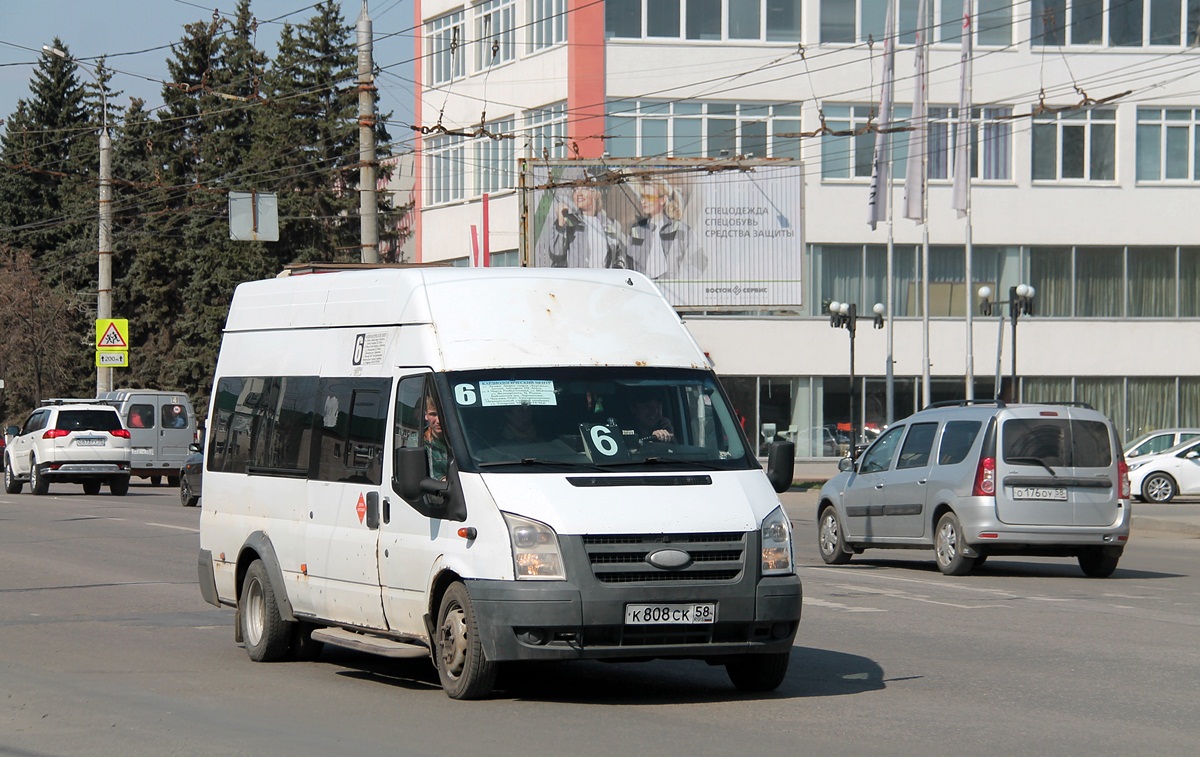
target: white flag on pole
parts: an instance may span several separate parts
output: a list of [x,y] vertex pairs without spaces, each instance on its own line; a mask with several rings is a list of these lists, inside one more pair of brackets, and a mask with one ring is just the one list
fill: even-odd
[[972,39],[971,0],[963,0],[962,44],[961,61],[961,77],[957,121],[952,198],[952,206],[957,212],[959,219],[967,215],[970,178],[970,143],[972,99],[971,93],[972,79]]
[[904,217],[925,224],[926,161],[928,122],[927,96],[928,42],[929,25],[928,18],[928,0],[919,0],[915,46],[915,85],[912,112],[910,137],[905,180],[905,206]]
[[873,231],[878,222],[886,220],[889,201],[890,177],[891,168],[889,144],[891,135],[887,130],[892,126],[893,106],[895,43],[895,29],[894,0],[889,0],[887,9],[884,38],[882,89],[873,160],[868,210],[868,223]]

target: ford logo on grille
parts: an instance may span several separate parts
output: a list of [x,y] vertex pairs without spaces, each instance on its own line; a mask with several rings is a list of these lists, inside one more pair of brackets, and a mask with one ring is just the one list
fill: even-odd
[[646,557],[647,562],[656,567],[663,569],[676,569],[685,567],[692,562],[692,558],[690,554],[684,551],[676,549],[661,549],[650,554]]

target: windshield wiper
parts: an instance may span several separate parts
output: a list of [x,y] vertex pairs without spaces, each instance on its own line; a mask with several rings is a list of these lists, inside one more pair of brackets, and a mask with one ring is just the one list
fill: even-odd
[[566,467],[585,470],[589,469],[603,472],[608,471],[609,467],[585,461],[566,461],[529,457],[518,459],[478,463],[477,467],[482,469],[503,466],[511,466],[515,465],[528,466],[541,465],[557,467]]
[[1006,457],[1004,462],[1023,464],[1034,464],[1039,465],[1047,470],[1052,476],[1057,477],[1057,475],[1051,466],[1047,464],[1044,460],[1034,457]]

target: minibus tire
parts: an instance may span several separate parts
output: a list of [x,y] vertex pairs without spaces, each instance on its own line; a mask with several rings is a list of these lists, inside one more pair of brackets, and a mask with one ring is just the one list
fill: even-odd
[[747,654],[726,661],[726,671],[731,681],[738,690],[750,692],[766,692],[776,690],[785,679],[790,657],[790,652],[758,654]]
[[254,560],[246,572],[239,601],[240,609],[238,616],[240,620],[243,643],[249,657],[255,662],[271,662],[283,659],[288,652],[290,644],[290,628],[280,615],[274,589],[271,584],[266,568],[261,560]]
[[481,644],[473,605],[465,586],[460,582],[455,582],[448,587],[440,602],[435,629],[434,661],[442,687],[449,697],[461,700],[482,698],[491,692],[496,678],[497,664],[487,660]]

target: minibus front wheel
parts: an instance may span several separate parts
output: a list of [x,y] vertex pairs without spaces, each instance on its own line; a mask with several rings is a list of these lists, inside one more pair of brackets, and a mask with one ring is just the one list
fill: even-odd
[[477,699],[488,695],[493,687],[497,670],[497,664],[486,659],[479,637],[478,625],[473,605],[466,588],[461,582],[455,582],[448,587],[440,603],[435,631],[434,660],[441,684],[447,695],[454,699]]

